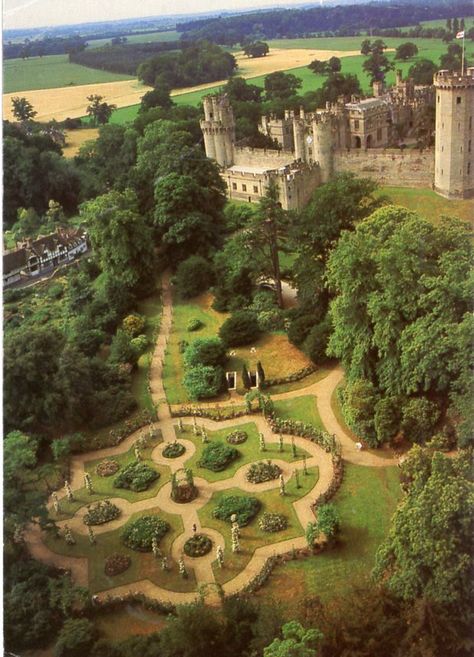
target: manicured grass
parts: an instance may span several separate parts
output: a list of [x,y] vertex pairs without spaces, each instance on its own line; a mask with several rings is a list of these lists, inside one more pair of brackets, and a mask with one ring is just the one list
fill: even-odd
[[276,400],[274,403],[276,413],[280,418],[296,420],[310,424],[324,431],[324,427],[318,412],[316,402],[316,397],[312,395],[305,395],[305,396],[284,400]]
[[[194,590],[196,585],[194,575],[190,570],[188,579],[184,579],[179,575],[177,564],[173,562],[170,556],[171,546],[174,540],[183,530],[183,524],[180,516],[169,514],[156,508],[133,514],[124,526],[116,530],[98,535],[96,545],[91,545],[87,535],[73,534],[77,544],[71,546],[67,545],[63,538],[57,538],[51,533],[45,540],[46,544],[52,551],[69,556],[87,557],[89,562],[89,590],[93,593],[121,585],[132,584],[143,579],[147,579],[166,589],[178,591],[189,591]],[[132,550],[122,543],[121,536],[126,526],[143,515],[158,515],[170,524],[170,529],[161,540],[159,546],[162,554],[168,556],[170,569],[167,573],[161,569],[160,560],[155,558],[152,553],[145,553]],[[107,556],[116,552],[127,555],[132,559],[131,567],[122,574],[112,577],[105,575],[104,570],[104,561]]]
[[341,519],[341,532],[339,541],[336,547],[316,556],[298,561],[290,561],[284,567],[278,568],[273,572],[267,583],[256,595],[262,598],[275,597],[293,607],[308,596],[319,596],[324,602],[345,591],[355,582],[369,577],[374,564],[376,550],[387,534],[391,517],[401,496],[399,481],[399,472],[397,467],[380,468],[354,465],[346,463],[343,485],[333,499]]
[[383,187],[378,190],[378,194],[388,196],[391,202],[397,205],[401,205],[417,213],[434,224],[438,224],[442,215],[455,216],[466,221],[474,222],[474,204],[472,200],[453,200],[447,199],[437,194],[430,189],[412,189],[396,187]]
[[290,443],[284,444],[284,451],[280,453],[278,443],[266,443],[266,448],[264,452],[260,451],[259,440],[259,434],[254,422],[229,428],[207,432],[210,441],[220,441],[226,443],[226,436],[235,429],[246,431],[248,435],[247,441],[239,445],[234,446],[240,454],[224,471],[214,472],[198,465],[204,446],[201,437],[193,434],[192,425],[185,425],[183,434],[175,429],[178,440],[182,437],[193,441],[196,445],[196,451],[192,458],[186,462],[185,466],[192,469],[195,476],[201,477],[210,482],[224,480],[232,477],[238,469],[247,464],[261,460],[282,460],[288,462],[301,460],[303,456],[310,456],[307,452],[298,448],[296,459],[293,455]]
[[319,381],[327,376],[331,370],[329,367],[321,367],[316,371],[301,380],[279,385],[272,386],[266,390],[269,394],[274,395],[281,393],[300,390]]
[[17,59],[5,60],[3,66],[3,93],[10,93],[31,90],[110,82],[133,79],[135,76],[114,73],[93,69],[69,62],[68,55],[51,55],[42,57],[36,57],[25,60]]
[[[215,493],[209,502],[198,512],[203,527],[213,528],[220,532],[225,538],[225,561],[222,570],[215,561],[213,565],[217,582],[222,584],[236,576],[246,565],[257,548],[271,543],[275,543],[303,535],[304,530],[297,517],[293,507],[293,503],[313,488],[319,477],[318,468],[310,468],[306,476],[300,471],[299,479],[301,488],[297,489],[295,476],[291,477],[285,485],[286,493],[284,497],[279,494],[278,481],[275,489],[256,494],[245,493],[237,488]],[[258,497],[262,505],[260,512],[249,524],[241,529],[240,546],[240,553],[231,553],[231,524],[212,517],[213,512],[222,496],[241,495]],[[262,531],[258,525],[258,520],[264,511],[281,514],[288,518],[288,527],[283,531],[272,533]]]

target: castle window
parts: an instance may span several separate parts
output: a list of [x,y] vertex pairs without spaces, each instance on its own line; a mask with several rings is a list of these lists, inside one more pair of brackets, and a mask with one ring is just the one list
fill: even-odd
[[354,123],[354,129],[357,130],[359,129],[359,120],[355,120]]
[[258,186],[253,185],[255,186],[253,186],[253,191],[254,193],[258,193]]
[[440,101],[440,96],[439,93],[437,98],[438,104]]
[[458,105],[461,104],[461,99],[462,101],[461,97],[458,96],[456,99],[456,102]]
[[247,187],[246,184],[242,184],[242,191],[246,192],[247,191]]
[[237,190],[237,183],[233,182],[232,184],[232,188],[233,190]]
[[312,148],[309,148],[308,151],[310,158],[312,155]]
[[382,130],[383,129],[379,128],[377,130],[377,140],[380,141],[382,140]]

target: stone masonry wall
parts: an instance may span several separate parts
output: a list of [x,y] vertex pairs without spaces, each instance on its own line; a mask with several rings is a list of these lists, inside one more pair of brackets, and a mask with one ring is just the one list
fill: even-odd
[[295,157],[291,152],[284,151],[236,147],[234,150],[234,164],[241,166],[249,166],[264,167],[269,169],[282,167],[294,161]]
[[423,151],[408,149],[401,151],[397,149],[377,149],[359,150],[351,149],[350,151],[344,150],[336,151],[334,155],[334,172],[351,172],[361,177],[372,178],[382,185],[421,188],[432,188],[434,180],[434,152],[431,148]]

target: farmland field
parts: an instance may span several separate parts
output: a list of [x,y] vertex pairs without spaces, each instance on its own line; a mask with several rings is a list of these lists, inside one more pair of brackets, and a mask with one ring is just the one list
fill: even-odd
[[25,60],[19,59],[4,60],[3,71],[3,94],[34,90],[38,90],[117,81],[129,80],[132,76],[93,69],[69,62],[68,55],[50,55],[52,56],[36,57]]
[[95,140],[98,136],[99,128],[88,128],[84,129],[66,131],[66,145],[63,149],[63,153],[66,158],[73,158],[79,151],[79,150],[84,143],[90,140]]
[[[179,40],[180,36],[180,33],[173,30],[167,31],[151,32],[146,34],[126,35],[128,45],[129,44],[144,43],[167,42]],[[101,47],[111,42],[111,38],[106,38],[102,39],[88,40],[88,49],[93,49]]]

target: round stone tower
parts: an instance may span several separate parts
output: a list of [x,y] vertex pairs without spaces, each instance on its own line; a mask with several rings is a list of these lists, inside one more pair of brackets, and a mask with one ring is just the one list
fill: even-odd
[[326,183],[332,176],[334,168],[333,140],[332,123],[332,118],[330,112],[319,112],[314,114],[312,122],[313,140],[313,145],[314,161],[319,163],[321,174],[321,182]]
[[474,196],[474,164],[472,156],[472,143],[474,112],[474,67],[470,67],[464,74],[442,70],[435,74],[434,83],[436,94],[435,168],[435,190],[440,194],[449,198],[468,198]]
[[233,165],[234,160],[235,126],[234,115],[227,96],[223,95],[207,95],[203,100],[205,119],[201,120],[200,124],[204,139],[206,155],[210,158],[215,159],[221,167],[226,168]]

